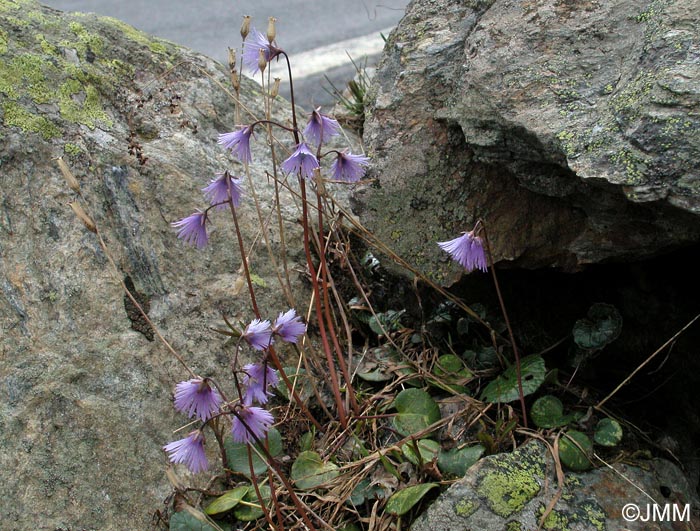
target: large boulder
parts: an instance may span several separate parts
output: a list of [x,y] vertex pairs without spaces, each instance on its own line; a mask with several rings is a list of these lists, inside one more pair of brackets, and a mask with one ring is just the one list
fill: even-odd
[[368,227],[431,278],[443,280],[455,271],[434,243],[470,229],[478,218],[485,219],[497,262],[525,268],[552,266],[574,271],[589,263],[644,259],[700,240],[700,105],[699,12],[698,0],[563,2],[552,0],[538,2],[415,0],[387,43],[374,80],[364,137],[368,152],[373,158],[375,183],[355,193],[355,207]]
[[[210,327],[221,323],[221,314],[247,322],[253,317],[240,271],[241,259],[233,232],[225,216],[215,218],[210,244],[200,252],[179,242],[170,223],[205,205],[201,191],[215,173],[227,169],[240,175],[243,167],[216,144],[217,134],[234,129],[234,109],[225,68],[210,59],[139,32],[117,20],[82,14],[64,14],[29,0],[0,1],[0,186],[2,201],[0,220],[0,319],[2,349],[0,363],[0,528],[8,530],[147,529],[171,490],[164,471],[168,462],[160,447],[173,439],[185,418],[174,413],[170,399],[174,383],[189,377],[124,299],[120,279],[135,287],[155,323],[198,375],[208,376],[230,371],[230,353]],[[277,273],[260,239],[260,226],[247,183],[247,196],[239,211],[246,245],[253,247],[251,266],[258,285],[260,311],[271,318],[290,306],[277,286]],[[113,272],[93,233],[86,230],[66,204],[77,196],[69,190],[54,160],[62,155],[80,181],[85,202],[101,229],[119,271]],[[305,293],[294,264],[304,260],[294,197],[283,195],[293,293],[299,301]],[[275,195],[264,172],[270,168],[264,141],[253,145],[252,179],[256,182],[263,216],[269,212]],[[244,80],[243,105],[254,115],[264,115],[258,87]],[[281,256],[277,231],[269,230],[275,258]],[[288,105],[274,115],[283,122],[289,119]]]

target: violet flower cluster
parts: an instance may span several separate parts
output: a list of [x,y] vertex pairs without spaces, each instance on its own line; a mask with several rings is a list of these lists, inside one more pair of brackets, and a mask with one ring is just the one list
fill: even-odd
[[[226,410],[222,407],[224,400],[209,378],[194,378],[177,384],[174,393],[174,406],[177,411],[199,420],[203,423],[201,428],[191,432],[184,438],[168,444],[163,447],[172,462],[183,464],[189,468],[191,472],[197,473],[208,469],[208,462],[204,449],[205,440],[203,428],[210,420],[223,413],[232,415],[231,436],[235,442],[248,444],[263,439],[274,422],[274,416],[260,405],[266,404],[272,394],[271,389],[279,384],[279,375],[264,361],[243,366],[241,382],[241,400]],[[293,308],[286,312],[280,313],[272,324],[269,320],[253,319],[240,335],[254,350],[267,351],[277,338],[284,342],[297,343],[306,331],[306,326]]]

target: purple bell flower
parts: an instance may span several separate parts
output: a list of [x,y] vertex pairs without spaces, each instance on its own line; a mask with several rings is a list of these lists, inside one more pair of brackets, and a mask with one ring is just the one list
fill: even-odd
[[263,439],[274,421],[272,414],[263,408],[254,406],[243,405],[238,410],[232,421],[232,437],[235,442],[244,443],[255,443],[255,438]]
[[333,180],[348,182],[357,182],[363,177],[370,159],[362,155],[354,155],[348,151],[338,152],[337,157],[331,165],[332,177]]
[[284,313],[280,313],[272,328],[273,333],[279,335],[284,342],[297,343],[298,339],[306,332],[306,325],[302,322],[300,317],[296,315],[296,312],[293,308]]
[[320,107],[312,112],[310,119],[304,131],[304,136],[313,142],[317,146],[327,141],[330,137],[340,134],[340,125],[336,120],[320,113]]
[[271,387],[276,387],[279,382],[277,372],[266,364],[260,363],[255,364],[248,364],[243,367],[244,375],[241,383],[245,387],[243,401],[244,405],[250,405],[255,401],[261,404],[267,403],[268,399],[272,394],[268,389]]
[[163,448],[168,454],[170,461],[174,463],[178,463],[186,465],[189,470],[194,473],[205,471],[208,467],[208,461],[205,454],[204,445],[204,436],[200,430],[192,431],[186,438],[166,444]]
[[228,149],[244,163],[249,163],[252,158],[250,146],[250,139],[253,133],[253,126],[242,126],[236,131],[220,134],[218,138],[218,143]]
[[246,328],[242,336],[255,350],[265,350],[273,343],[271,325],[269,320],[263,321],[259,319],[254,319]]
[[487,271],[487,260],[482,240],[479,236],[474,236],[473,231],[463,233],[462,235],[452,240],[444,242],[437,242],[442,249],[450,254],[451,258],[459,263],[469,272],[478,269],[485,272]]
[[206,231],[206,223],[208,219],[206,212],[198,211],[193,214],[176,222],[172,222],[171,225],[178,229],[177,237],[181,239],[188,244],[193,245],[200,249],[204,248],[208,242],[208,235]]
[[201,420],[206,421],[218,412],[222,399],[220,395],[216,389],[210,386],[207,379],[196,378],[181,382],[176,385],[174,396],[174,406],[177,411],[187,414],[190,418],[195,416]]
[[314,170],[318,168],[319,164],[317,158],[311,151],[306,143],[302,142],[297,147],[294,153],[287,159],[283,162],[281,166],[284,171],[289,174],[301,172],[301,175],[307,179],[312,179],[314,174]]
[[231,176],[227,170],[226,172],[217,174],[206,187],[202,189],[206,197],[212,205],[217,204],[217,209],[225,209],[230,195],[234,208],[239,206],[242,193],[241,179]]

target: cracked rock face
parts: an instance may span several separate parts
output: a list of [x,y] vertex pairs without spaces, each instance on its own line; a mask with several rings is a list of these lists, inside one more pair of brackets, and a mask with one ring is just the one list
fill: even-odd
[[470,229],[478,218],[485,219],[497,261],[524,268],[551,267],[574,270],[590,263],[642,259],[700,240],[700,104],[700,51],[697,0],[563,2],[556,0],[537,2],[415,0],[388,41],[374,80],[364,139],[374,163],[374,183],[355,192],[355,209],[369,228],[430,277],[447,282],[459,273],[434,244]]

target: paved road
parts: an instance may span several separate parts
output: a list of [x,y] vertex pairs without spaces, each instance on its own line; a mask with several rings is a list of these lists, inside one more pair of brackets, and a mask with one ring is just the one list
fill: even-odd
[[151,34],[182,44],[225,63],[227,59],[227,47],[240,48],[239,28],[243,15],[251,15],[255,26],[264,33],[269,15],[278,18],[277,26],[278,44],[290,54],[295,73],[295,87],[302,104],[328,105],[330,98],[321,87],[328,86],[323,77],[324,71],[339,88],[354,74],[345,52],[346,48],[358,62],[367,54],[369,63],[375,62],[382,45],[380,34],[395,26],[403,15],[407,0],[209,0],[42,0],[46,5],[66,11],[86,11],[115,17]]

